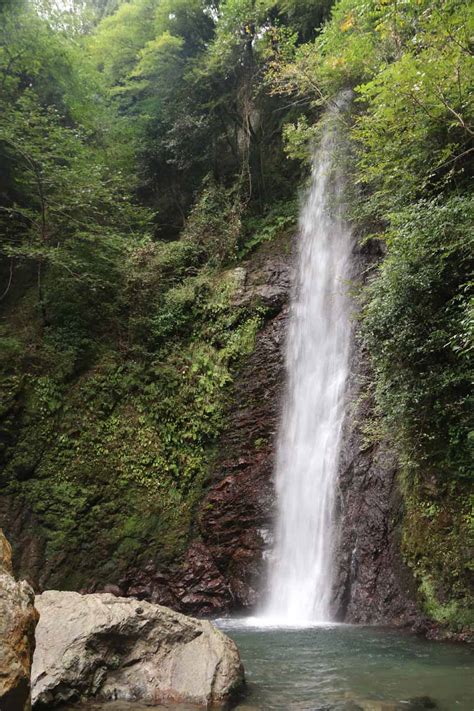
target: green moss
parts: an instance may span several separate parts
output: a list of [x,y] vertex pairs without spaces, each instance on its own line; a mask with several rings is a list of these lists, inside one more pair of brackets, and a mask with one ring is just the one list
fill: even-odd
[[472,594],[472,559],[470,543],[472,539],[473,525],[468,485],[458,482],[440,485],[434,478],[423,480],[419,477],[414,481],[405,476],[403,484],[405,504],[402,543],[402,551],[406,561],[412,569],[419,588],[421,602],[427,615],[440,623],[444,623],[457,630],[474,623],[474,602]]
[[[35,362],[19,359],[9,377],[5,372],[0,389],[0,456],[2,463],[1,484],[4,492],[27,506],[38,523],[37,536],[45,541],[44,579],[48,586],[76,589],[100,582],[118,582],[130,567],[144,565],[150,560],[163,567],[178,559],[195,533],[195,512],[204,490],[216,442],[224,424],[224,411],[231,383],[244,360],[253,350],[257,332],[266,313],[258,304],[237,306],[233,298],[242,285],[241,269],[218,270],[205,265],[189,274],[189,259],[195,259],[194,251],[179,243],[150,247],[146,262],[139,261],[140,269],[130,273],[127,313],[121,317],[128,329],[127,340],[106,332],[89,351],[87,366],[77,360],[77,348],[71,348],[70,336],[54,324],[41,333],[36,331],[34,318],[31,330],[19,328],[24,354],[34,350]],[[131,298],[138,285],[133,279],[139,280],[139,299]],[[10,328],[22,307],[13,312]]]
[[421,582],[420,587],[420,591],[423,595],[425,612],[433,619],[442,624],[444,624],[455,631],[460,631],[471,628],[474,624],[474,610],[471,603],[470,607],[465,607],[462,602],[452,600],[448,603],[440,603],[435,592],[435,585],[431,579],[426,577]]

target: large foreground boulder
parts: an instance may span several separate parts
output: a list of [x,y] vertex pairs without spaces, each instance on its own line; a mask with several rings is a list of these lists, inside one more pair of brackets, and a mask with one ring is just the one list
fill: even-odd
[[48,591],[36,597],[36,605],[40,613],[32,675],[34,709],[50,709],[64,702],[88,698],[139,701],[156,704],[168,701],[186,701],[209,707],[224,704],[236,693],[243,682],[243,671],[236,644],[209,622],[190,618],[164,607],[106,593],[82,595],[74,592]]
[[30,673],[35,641],[34,635],[38,615],[34,607],[34,592],[26,582],[16,582],[13,576],[11,557],[11,548],[0,528],[0,707],[1,711],[27,711],[31,708],[30,697]]

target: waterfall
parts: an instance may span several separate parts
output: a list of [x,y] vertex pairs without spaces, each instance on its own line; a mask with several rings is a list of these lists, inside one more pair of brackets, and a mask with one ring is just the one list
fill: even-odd
[[342,110],[336,107],[327,118],[320,146],[314,156],[311,185],[300,214],[296,283],[291,302],[286,353],[287,388],[277,450],[276,479],[278,507],[274,550],[271,557],[268,600],[264,604],[263,617],[274,624],[295,625],[327,621],[331,619],[332,564],[334,541],[334,513],[335,491],[345,405],[345,386],[348,368],[351,329],[347,285],[352,244],[351,232],[342,215],[343,180],[334,158],[339,144],[336,115]]

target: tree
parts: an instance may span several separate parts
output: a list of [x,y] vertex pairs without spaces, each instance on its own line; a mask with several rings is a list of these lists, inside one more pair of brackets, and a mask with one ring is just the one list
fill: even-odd
[[45,292],[45,275],[54,273],[57,281],[77,283],[77,292],[90,293],[108,289],[116,276],[117,267],[135,231],[144,228],[148,219],[146,212],[132,204],[130,199],[133,183],[125,167],[128,161],[120,150],[107,151],[108,126],[114,121],[105,104],[97,100],[100,84],[92,71],[84,82],[84,74],[92,67],[79,61],[77,41],[51,26],[49,19],[27,8],[3,13],[0,71],[4,96],[8,98],[0,112],[0,153],[2,160],[0,206],[0,222],[3,238],[0,248],[0,256],[8,262],[6,285],[0,292],[2,299],[7,297],[17,269],[26,264],[34,265],[39,300],[44,324],[49,322],[48,298]]

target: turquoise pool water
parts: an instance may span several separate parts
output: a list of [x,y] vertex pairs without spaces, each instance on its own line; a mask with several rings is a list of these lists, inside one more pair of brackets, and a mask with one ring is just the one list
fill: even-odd
[[389,629],[340,625],[305,629],[280,629],[262,628],[239,620],[219,621],[219,626],[235,640],[240,649],[245,668],[249,690],[245,705],[268,711],[275,709],[311,709],[330,703],[362,700],[375,708],[384,708],[383,702],[391,702],[403,708],[409,699],[428,695],[442,711],[474,711],[474,656],[467,646],[430,641]]
[[[410,708],[408,701],[416,697],[428,697],[435,702],[437,711],[474,711],[474,655],[468,646],[429,641],[389,629],[340,625],[302,629],[286,629],[261,627],[248,620],[218,620],[219,627],[235,640],[239,647],[245,668],[248,687],[246,697],[235,707],[239,711],[304,711],[329,710],[333,705],[346,704],[345,708],[362,708],[366,711],[396,711]],[[90,711],[145,711],[149,706],[120,702],[93,704],[79,707]],[[159,706],[164,711],[193,711],[197,707],[185,704]]]

